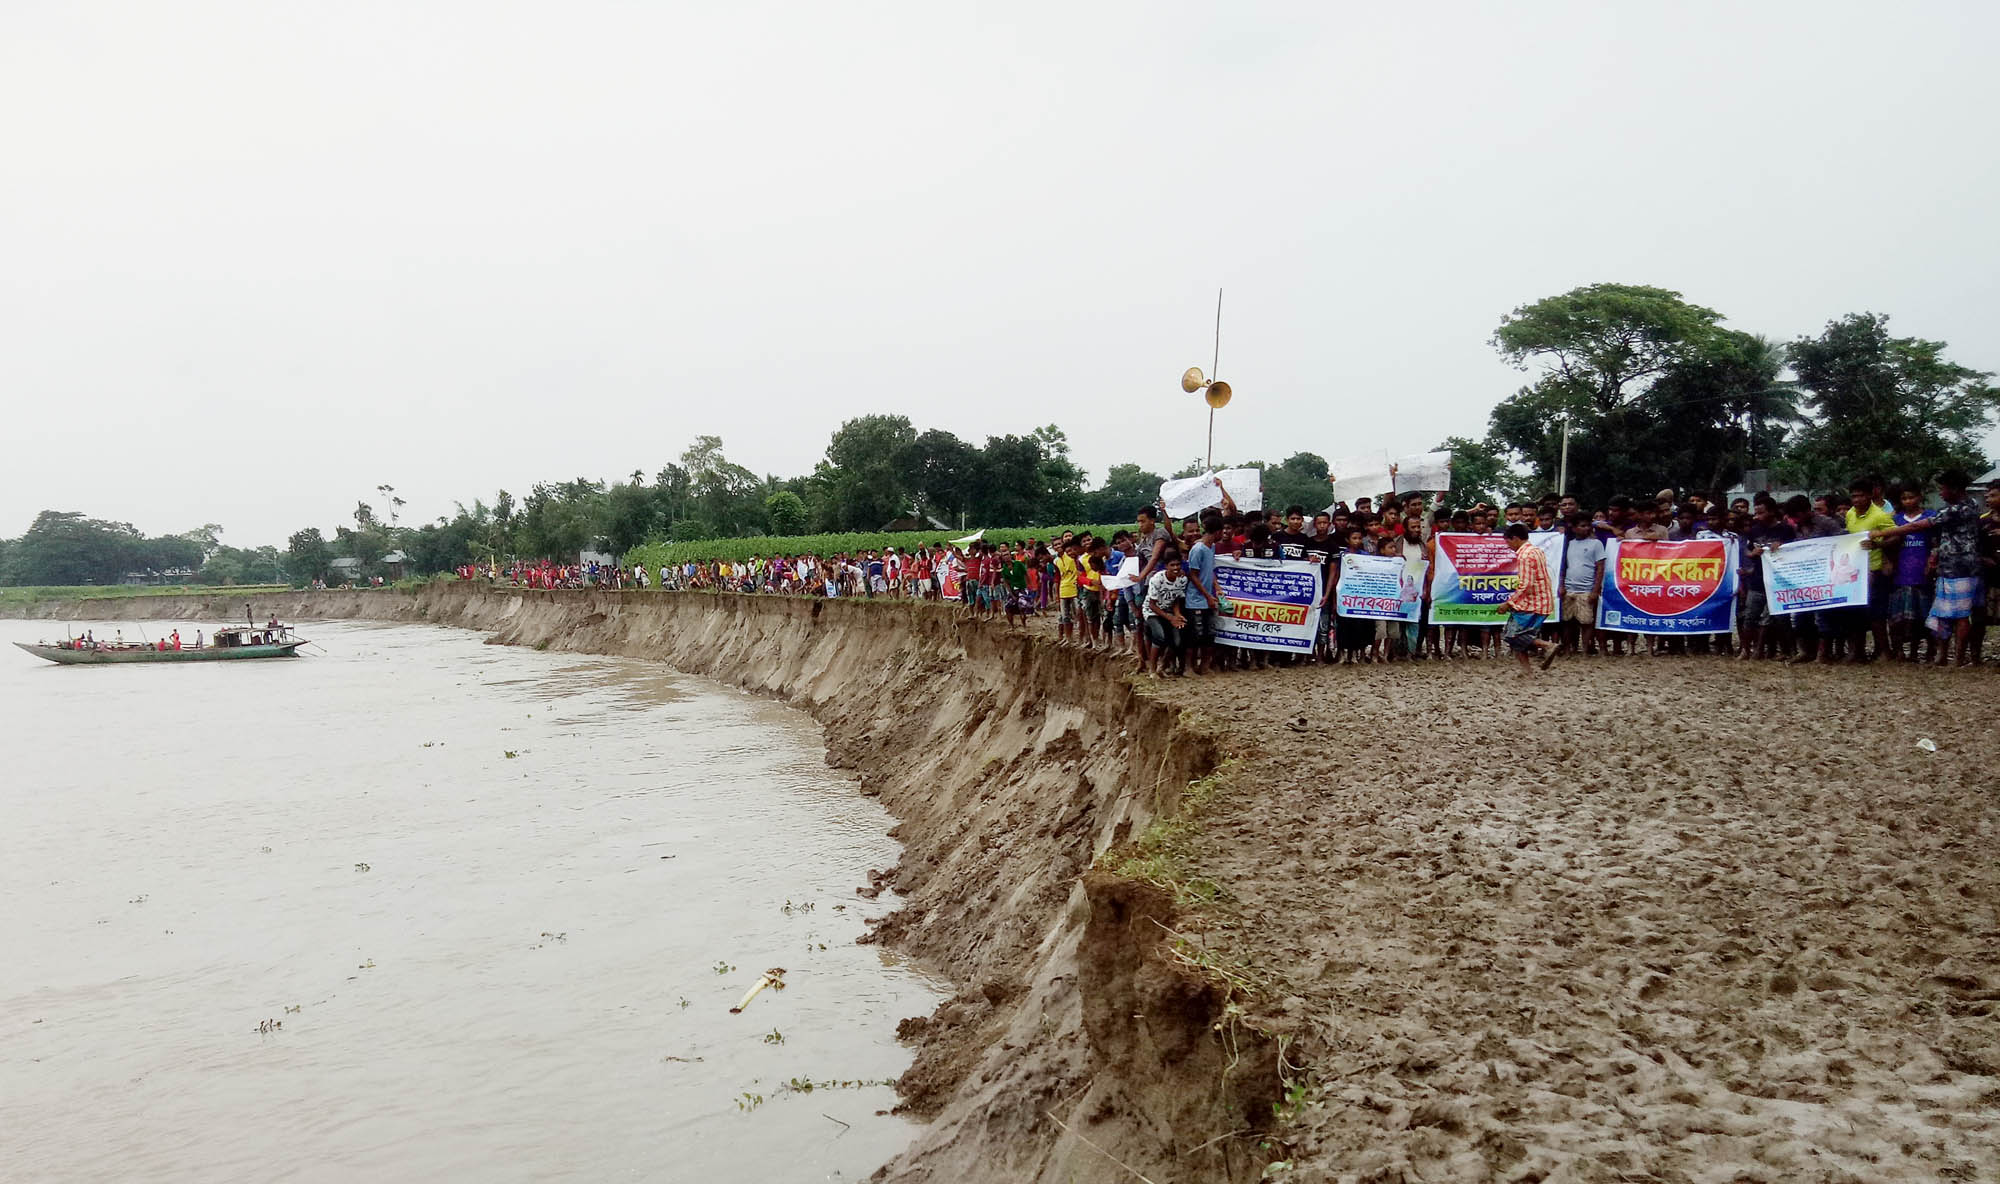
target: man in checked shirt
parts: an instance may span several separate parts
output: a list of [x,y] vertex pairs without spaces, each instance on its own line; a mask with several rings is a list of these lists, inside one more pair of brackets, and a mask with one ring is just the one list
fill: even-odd
[[1529,526],[1517,522],[1506,527],[1505,537],[1516,553],[1518,579],[1516,592],[1496,608],[1511,615],[1502,632],[1502,642],[1514,652],[1524,672],[1532,672],[1532,658],[1539,653],[1543,670],[1551,664],[1559,651],[1557,643],[1539,640],[1541,626],[1554,609],[1546,556],[1531,543]]

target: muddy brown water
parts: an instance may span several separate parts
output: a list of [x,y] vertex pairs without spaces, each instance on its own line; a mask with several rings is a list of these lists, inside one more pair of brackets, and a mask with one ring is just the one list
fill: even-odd
[[[804,714],[648,663],[487,646],[466,631],[344,622],[301,629],[325,649],[292,661],[63,669],[4,646],[0,692],[0,1141],[9,1180],[862,1180],[912,1138],[885,1083],[908,1065],[894,1026],[937,1005],[937,986],[856,937],[892,901],[856,897],[868,869],[897,862],[887,814],[826,765],[819,731]],[[788,989],[761,993],[742,1016],[727,1012],[765,968],[782,966]],[[0,641],[61,636],[63,623],[2,621]],[[69,625],[158,637],[172,622]]]

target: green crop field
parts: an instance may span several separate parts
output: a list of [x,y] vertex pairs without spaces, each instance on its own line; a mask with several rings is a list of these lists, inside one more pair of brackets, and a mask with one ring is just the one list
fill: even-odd
[[[902,552],[967,536],[968,531],[931,531],[927,532],[855,533],[715,539],[694,542],[644,544],[627,552],[624,562],[656,570],[662,565],[719,560],[737,563],[757,557],[812,555],[825,556],[882,550],[891,546]],[[1132,524],[1060,526],[987,529],[983,538],[1000,544],[1035,540],[1046,541],[1068,530],[1078,533],[1088,531],[1103,538],[1120,529],[1133,529]]]

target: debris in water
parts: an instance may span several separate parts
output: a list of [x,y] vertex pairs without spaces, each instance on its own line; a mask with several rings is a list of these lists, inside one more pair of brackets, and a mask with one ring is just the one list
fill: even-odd
[[[739,1014],[747,1007],[757,994],[768,986],[776,991],[784,989],[783,977],[786,972],[784,968],[771,968],[766,971],[737,1005],[729,1010],[731,1014]],[[776,1043],[772,1041],[767,1038],[767,1042]]]
[[371,865],[364,862],[359,862],[354,865],[355,872],[360,873],[365,873],[372,870]]
[[1939,750],[1936,742],[1930,738],[1926,737],[1916,741],[1916,746],[1923,751],[1930,753],[1935,753]]
[[515,750],[503,750],[504,757],[508,759],[514,759],[518,756],[518,752]]

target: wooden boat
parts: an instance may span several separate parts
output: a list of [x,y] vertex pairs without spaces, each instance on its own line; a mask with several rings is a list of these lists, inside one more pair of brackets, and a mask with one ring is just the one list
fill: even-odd
[[17,647],[45,660],[66,665],[121,663],[219,661],[293,657],[308,640],[294,636],[287,627],[274,622],[265,626],[225,626],[217,629],[207,645],[177,648],[160,644],[107,643],[89,638],[73,638],[53,645],[16,642]]

